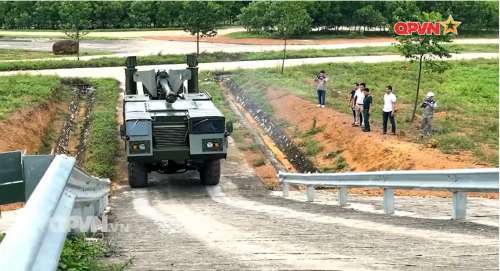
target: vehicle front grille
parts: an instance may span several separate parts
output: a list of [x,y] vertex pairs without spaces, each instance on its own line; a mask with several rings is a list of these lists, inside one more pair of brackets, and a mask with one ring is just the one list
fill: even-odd
[[153,123],[153,144],[155,148],[160,148],[176,146],[187,146],[187,128],[186,124],[182,123]]

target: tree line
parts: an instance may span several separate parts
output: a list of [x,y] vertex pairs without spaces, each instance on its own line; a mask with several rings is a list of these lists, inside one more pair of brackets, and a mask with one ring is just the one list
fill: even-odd
[[[0,27],[6,29],[63,29],[73,13],[82,18],[86,18],[88,29],[156,28],[173,27],[182,27],[185,19],[198,15],[190,14],[192,2],[134,1],[60,2],[30,1],[32,2],[0,2]],[[378,2],[348,1],[339,2],[316,1],[312,2],[293,2],[306,12],[301,12],[303,26],[302,24],[300,31],[320,30],[331,31],[360,31],[368,29],[379,29],[384,30],[398,19],[415,17],[424,12],[438,12],[444,15],[452,14],[456,20],[462,21],[461,30],[477,31],[498,29],[498,2],[454,1],[404,1]],[[276,30],[277,24],[275,19],[275,13],[287,8],[286,2],[257,2],[229,1],[219,2],[215,1],[210,5],[213,10],[210,14],[215,19],[218,26],[225,25],[240,24],[249,31],[258,32],[272,30]]]
[[[57,30],[64,29],[71,19],[69,15],[73,14],[80,18],[85,18],[87,29],[113,29],[136,28],[154,28],[179,27],[183,25],[182,21],[190,11],[190,2],[150,1],[70,1],[64,2],[30,1],[26,2],[2,1],[0,5],[0,27],[4,29],[38,29]],[[217,24],[222,25],[229,25],[235,23],[242,7],[246,6],[249,2],[231,1],[225,2],[212,2],[211,6],[216,10]]]
[[[300,20],[307,23],[296,34],[304,34],[303,29],[322,31],[361,31],[369,29],[389,30],[391,25],[400,20],[417,20],[421,13],[437,12],[445,16],[451,15],[456,19],[462,22],[461,30],[475,31],[492,30],[498,31],[498,2],[451,1],[414,1],[356,2],[319,1],[321,2],[293,2],[307,12]],[[286,9],[287,5],[274,2],[253,2],[241,10],[239,17],[241,25],[251,32],[271,32],[277,28],[277,22],[274,9]]]

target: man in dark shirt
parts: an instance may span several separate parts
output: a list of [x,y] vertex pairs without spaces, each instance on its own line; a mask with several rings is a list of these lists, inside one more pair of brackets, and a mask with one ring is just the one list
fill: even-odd
[[370,109],[372,102],[372,97],[370,94],[370,90],[367,88],[364,89],[363,109],[364,128],[362,130],[365,132],[370,132],[370,122],[369,124]]
[[353,87],[353,88],[350,93],[349,107],[351,107],[353,116],[353,122],[352,124],[354,125],[356,121],[356,112],[354,106],[353,107],[355,93],[356,91],[359,87],[359,83],[356,82]]

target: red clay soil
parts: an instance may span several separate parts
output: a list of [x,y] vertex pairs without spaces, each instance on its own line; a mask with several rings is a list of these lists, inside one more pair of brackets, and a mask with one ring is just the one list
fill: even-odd
[[42,145],[42,142],[47,130],[53,126],[58,116],[58,113],[68,109],[66,104],[62,104],[58,101],[51,100],[45,103],[43,103],[34,108],[30,108],[22,109],[10,115],[6,120],[0,121],[0,134],[3,135],[0,139],[0,152],[19,150],[26,150],[27,153],[33,153],[39,150]]
[[[281,90],[268,88],[266,94],[269,102],[272,106],[275,118],[293,125],[287,129],[290,135],[294,134],[293,128],[303,133],[312,127],[313,118],[317,119],[317,127],[324,126],[324,130],[313,137],[324,146],[322,151],[314,157],[314,162],[319,168],[330,166],[333,162],[325,156],[332,151],[340,151],[352,171],[401,170],[430,169],[451,169],[485,167],[475,163],[472,155],[468,154],[457,155],[445,154],[436,149],[406,141],[398,136],[382,135],[380,129],[373,127],[371,133],[363,133],[359,127],[351,127],[352,116],[337,112],[330,108],[319,108],[310,102]],[[450,192],[431,191],[397,191],[397,195],[437,196],[446,197],[450,196]],[[368,195],[381,195],[381,190],[365,189],[353,189],[358,193]],[[485,194],[480,195],[490,198],[498,198],[497,193]]]
[[[370,38],[352,39],[345,38],[331,39],[295,39],[287,40],[287,45],[325,45],[336,44],[359,43],[386,42],[394,42],[394,38],[384,37],[368,37]],[[283,41],[279,39],[263,38],[247,38],[237,39],[231,38],[225,35],[200,38],[200,42],[233,44],[256,45],[282,45]],[[146,36],[145,39],[161,40],[166,41],[178,41],[195,42],[196,38],[193,36]]]

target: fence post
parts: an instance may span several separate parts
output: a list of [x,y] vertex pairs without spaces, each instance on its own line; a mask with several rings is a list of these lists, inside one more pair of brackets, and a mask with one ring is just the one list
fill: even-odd
[[339,187],[338,190],[338,202],[339,206],[343,206],[347,205],[347,200],[348,196],[347,192],[347,187]]
[[466,212],[467,196],[465,192],[453,191],[453,206],[452,219],[456,220],[465,219],[466,217]]
[[394,189],[392,188],[384,188],[384,199],[383,197],[384,212],[389,215],[394,214]]
[[288,197],[289,195],[289,184],[285,182],[282,182],[282,189],[283,197]]
[[314,197],[315,191],[314,185],[307,185],[307,190],[306,194],[307,196],[307,200],[308,202],[312,202],[314,201]]

